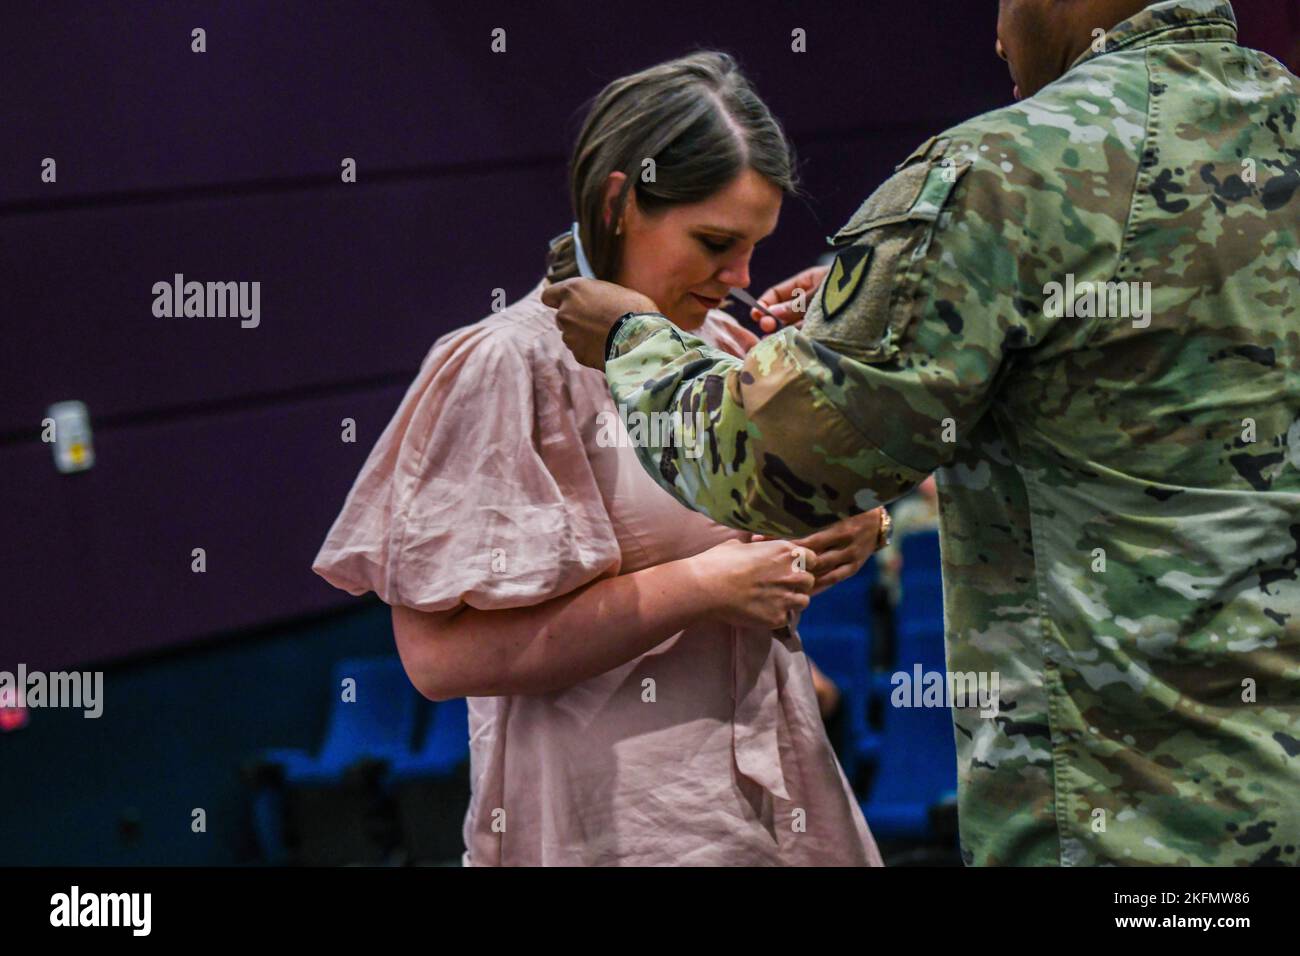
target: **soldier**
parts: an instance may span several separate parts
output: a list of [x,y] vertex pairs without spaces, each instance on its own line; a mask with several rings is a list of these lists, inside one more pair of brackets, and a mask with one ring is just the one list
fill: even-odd
[[638,450],[645,468],[684,503],[734,527],[791,537],[896,498],[936,470],[940,489],[949,670],[998,673],[1001,693],[995,718],[955,709],[962,853],[969,864],[1295,864],[1300,857],[1300,284],[1300,82],[1272,57],[1237,45],[1234,12],[1223,0],[1001,0],[997,51],[1009,61],[1019,102],[958,125],[920,145],[832,238],[838,253],[802,324],[766,338],[742,360],[722,355],[653,314],[653,304],[616,286],[575,279],[546,291],[570,346],[582,363],[604,369],[616,401],[645,412],[705,412],[702,457],[655,447]]

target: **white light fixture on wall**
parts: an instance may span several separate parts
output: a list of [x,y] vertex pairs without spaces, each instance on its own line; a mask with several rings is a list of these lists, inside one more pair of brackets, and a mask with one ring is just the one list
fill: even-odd
[[43,439],[52,444],[56,466],[61,473],[71,473],[88,470],[94,463],[94,453],[90,421],[86,405],[80,401],[63,401],[51,405],[47,411],[46,428],[43,432]]

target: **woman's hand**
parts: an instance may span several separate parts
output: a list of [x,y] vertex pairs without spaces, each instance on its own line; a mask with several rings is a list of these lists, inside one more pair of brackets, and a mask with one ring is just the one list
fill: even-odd
[[[758,297],[758,301],[766,307],[785,325],[796,324],[805,317],[807,300],[820,285],[829,271],[830,266],[815,266],[804,270],[796,275],[770,288]],[[777,322],[757,309],[751,309],[751,317],[766,334],[777,330]],[[802,297],[796,298],[797,291],[802,291]]]
[[[812,550],[815,556],[807,567],[815,576],[815,584],[811,593],[815,595],[857,573],[876,549],[881,525],[882,508],[877,508],[862,514],[844,519],[811,535],[795,540],[793,544]],[[764,536],[755,536],[754,541],[767,540]]]
[[658,307],[646,296],[616,284],[593,279],[573,278],[550,285],[542,291],[542,303],[557,310],[556,320],[566,345],[580,364],[603,372],[605,367],[605,346],[610,328],[619,317],[629,312],[656,312]]
[[784,540],[769,540],[748,544],[732,538],[692,558],[701,581],[716,598],[715,616],[735,626],[760,629],[778,629],[787,626],[789,612],[806,609],[814,582],[814,575],[808,569],[816,556],[807,550]]

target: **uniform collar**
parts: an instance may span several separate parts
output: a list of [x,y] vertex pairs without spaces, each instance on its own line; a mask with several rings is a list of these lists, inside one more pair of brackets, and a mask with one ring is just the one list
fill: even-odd
[[1159,43],[1206,41],[1220,40],[1235,43],[1237,35],[1236,19],[1229,0],[1165,0],[1150,5],[1112,28],[1073,62],[1070,69],[1099,56],[1124,49],[1139,49]]

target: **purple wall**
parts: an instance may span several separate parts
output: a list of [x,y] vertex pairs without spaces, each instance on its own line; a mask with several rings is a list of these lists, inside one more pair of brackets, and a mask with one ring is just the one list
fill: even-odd
[[[5,290],[4,347],[0,352],[0,535],[7,620],[0,629],[0,666],[54,667],[145,653],[341,606],[353,600],[321,582],[308,567],[352,480],[434,337],[486,314],[495,287],[520,295],[539,279],[545,241],[567,224],[564,163],[585,100],[614,76],[703,46],[737,54],[797,144],[810,201],[787,203],[780,232],[752,263],[757,288],[808,264],[822,241],[913,146],[948,124],[1005,103],[1011,91],[1005,68],[992,54],[996,3],[979,2],[783,4],[735,0],[615,6],[607,3],[72,3],[9,0],[0,32],[0,286]],[[151,286],[179,272],[191,279],[261,281],[261,326],[242,330],[237,319],[155,318]],[[48,404],[65,398],[86,401],[95,427],[96,466],[85,474],[59,475],[38,430]],[[1250,0],[1237,4],[1245,41],[1293,58],[1300,38],[1300,6],[1287,0]],[[339,182],[342,157],[358,160],[359,183]],[[338,440],[343,417],[358,421],[357,444]],[[207,549],[207,574],[189,571],[193,547]],[[790,30],[807,30],[808,53],[790,52]],[[207,53],[190,52],[190,30],[207,30]],[[492,28],[507,30],[507,53],[490,52]],[[42,183],[40,163],[54,157],[59,181]]]

